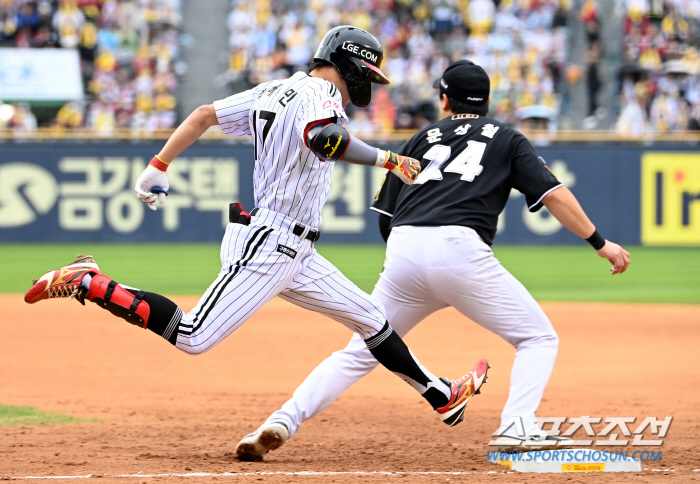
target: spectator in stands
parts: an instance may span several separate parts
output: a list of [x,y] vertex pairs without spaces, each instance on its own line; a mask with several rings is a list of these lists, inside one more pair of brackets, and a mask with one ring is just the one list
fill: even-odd
[[17,47],[22,47],[26,48],[32,45],[34,35],[37,31],[40,25],[40,18],[35,2],[27,2],[22,4],[16,17],[15,26],[17,31],[16,36],[16,41]]
[[78,8],[75,0],[60,0],[58,9],[53,18],[53,27],[58,32],[60,45],[65,48],[74,48],[78,46],[79,40],[79,33],[82,26],[85,21],[85,16],[82,11]]
[[[80,54],[82,71],[88,104],[87,125],[105,134],[117,127],[132,127],[131,117],[137,113],[135,107],[137,90],[145,92],[148,100],[142,104],[158,105],[156,109],[149,109],[143,125],[147,125],[151,111],[159,113],[152,124],[160,128],[173,127],[176,121],[174,93],[177,86],[174,66],[179,56],[179,40],[177,28],[180,22],[180,0],[0,0],[0,44],[24,47],[50,47],[77,48]],[[76,122],[82,122],[84,116],[76,114],[76,106],[70,103],[60,110],[57,118],[47,123],[58,127],[76,127]],[[17,117],[22,116],[24,108],[19,108]]]
[[700,131],[700,102],[695,102],[692,106],[689,112],[689,118],[688,125],[687,129],[693,131]]
[[622,106],[622,110],[616,124],[616,132],[621,135],[638,139],[644,137],[648,130],[647,114],[638,100],[645,98],[645,94],[642,84],[636,84],[633,88],[629,89],[623,90],[621,102]]
[[686,102],[680,98],[678,88],[674,85],[670,85],[656,96],[651,105],[650,114],[650,119],[651,129],[657,132],[677,131],[687,127],[688,122],[686,106]]
[[293,70],[306,67],[321,36],[330,26],[350,23],[374,32],[385,47],[384,67],[392,82],[385,94],[379,94],[394,114],[373,122],[382,129],[396,128],[412,128],[423,125],[435,113],[434,96],[428,84],[451,62],[465,57],[485,66],[492,80],[492,107],[502,113],[504,119],[515,122],[515,112],[524,102],[548,105],[558,111],[561,74],[567,55],[567,20],[570,2],[566,0],[510,1],[486,0],[372,0],[297,0],[291,9],[288,3],[277,0],[233,0],[228,22],[230,31],[230,55],[228,72],[224,76],[232,92],[238,92],[257,83],[288,76]]
[[671,0],[628,0],[626,6],[626,16],[623,26],[626,32],[622,43],[623,73],[631,73],[636,69],[644,73],[644,78],[633,85],[637,96],[630,96],[629,81],[622,84],[621,98],[623,102],[618,126],[630,124],[624,115],[636,111],[635,102],[643,111],[650,131],[657,132],[684,130],[693,122],[691,114],[698,100],[698,76],[700,69],[697,52],[698,40],[693,34],[700,26],[700,3]]
[[68,102],[58,112],[56,117],[54,127],[61,129],[73,129],[83,126],[83,114],[77,102]]
[[116,124],[116,120],[114,110],[111,105],[104,103],[98,98],[90,107],[88,118],[88,127],[95,131],[98,135],[107,136],[111,135],[113,132]]
[[598,5],[595,0],[586,0],[582,8],[580,15],[580,19],[583,23],[586,34],[586,74],[588,101],[588,107],[587,116],[583,122],[584,129],[591,129],[595,128],[600,120],[602,120],[606,113],[604,109],[598,105],[598,97],[602,84],[600,69],[601,51],[602,53],[600,33],[600,18]]
[[15,110],[13,116],[9,119],[8,127],[13,128],[15,135],[20,135],[36,131],[37,125],[37,120],[35,116],[31,111],[26,103],[16,103],[14,106]]

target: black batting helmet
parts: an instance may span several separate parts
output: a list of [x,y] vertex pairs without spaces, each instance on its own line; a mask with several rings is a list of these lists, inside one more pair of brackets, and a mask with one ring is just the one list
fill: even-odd
[[383,50],[378,40],[369,32],[353,26],[339,26],[329,31],[322,40],[314,56],[314,60],[325,60],[336,67],[347,85],[351,101],[355,105],[361,107],[367,106],[371,99],[371,83],[389,84],[389,81],[380,69],[383,58]]

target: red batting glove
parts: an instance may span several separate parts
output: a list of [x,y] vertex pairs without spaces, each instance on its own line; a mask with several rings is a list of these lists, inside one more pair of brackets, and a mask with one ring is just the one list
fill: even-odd
[[383,159],[379,158],[377,165],[385,168],[391,171],[405,183],[409,185],[413,184],[420,173],[421,169],[420,162],[415,159],[397,154],[387,150]]

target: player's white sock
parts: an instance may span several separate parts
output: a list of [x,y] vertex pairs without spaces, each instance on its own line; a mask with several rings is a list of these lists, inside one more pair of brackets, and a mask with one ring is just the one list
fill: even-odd
[[92,276],[89,274],[85,274],[81,282],[81,286],[82,286],[89,290],[90,286],[90,283],[92,279]]

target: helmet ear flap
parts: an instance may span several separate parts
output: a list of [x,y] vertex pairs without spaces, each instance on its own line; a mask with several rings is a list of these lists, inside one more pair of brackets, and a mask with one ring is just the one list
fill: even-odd
[[359,83],[354,84],[349,90],[350,97],[353,104],[358,107],[366,107],[370,103],[372,94],[371,90],[372,83],[369,76],[365,82]]

